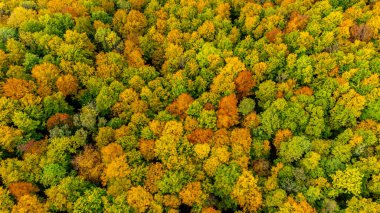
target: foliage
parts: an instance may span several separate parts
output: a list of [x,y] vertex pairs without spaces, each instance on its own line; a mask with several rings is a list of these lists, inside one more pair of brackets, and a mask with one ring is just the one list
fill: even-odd
[[380,2],[373,0],[187,0],[0,0],[0,212],[287,212],[377,212],[380,207],[380,25]]

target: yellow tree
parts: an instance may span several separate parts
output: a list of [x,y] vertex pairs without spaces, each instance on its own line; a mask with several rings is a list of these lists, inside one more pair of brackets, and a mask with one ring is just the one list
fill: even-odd
[[75,157],[74,158],[73,162],[74,168],[78,169],[79,175],[88,180],[94,182],[100,182],[100,178],[104,167],[102,162],[101,161],[101,156],[99,152],[97,150],[90,146],[86,146],[83,152]]
[[45,63],[40,65],[35,66],[32,70],[32,77],[36,79],[38,86],[38,94],[43,97],[50,95],[51,95],[56,85],[56,82],[59,76],[60,72],[60,70],[54,65],[49,63]]
[[316,210],[304,199],[302,195],[297,196],[300,197],[301,201],[299,202],[298,202],[293,198],[289,196],[287,201],[281,206],[280,205],[279,212],[282,213],[316,213]]
[[146,16],[145,18],[144,14],[137,10],[132,10],[128,13],[127,17],[126,22],[124,25],[123,30],[123,34],[127,36],[126,37],[132,40],[136,43],[138,43],[138,37],[144,28],[146,27],[147,23]]
[[180,191],[179,195],[182,200],[182,204],[183,203],[189,206],[200,205],[201,205],[206,198],[206,194],[202,191],[201,184],[201,182],[193,182],[188,184]]
[[163,167],[164,166],[160,163],[154,163],[149,166],[147,173],[146,178],[144,182],[144,187],[148,192],[153,193],[157,192],[158,190],[157,183],[158,179],[159,181],[164,174]]
[[253,176],[250,171],[244,170],[242,174],[238,179],[231,193],[231,197],[236,200],[241,207],[242,207],[245,212],[256,212],[261,208],[262,204],[262,195],[258,186],[257,185],[258,179]]
[[18,142],[22,139],[22,131],[18,129],[13,128],[8,126],[0,126],[0,145],[8,151],[11,152],[13,152],[16,147]]
[[252,141],[251,136],[249,129],[245,128],[238,128],[233,130],[232,129],[230,141],[232,142],[232,148],[235,149],[237,149],[233,147],[240,146],[241,146],[242,150],[243,150],[247,153],[249,153],[251,146]]
[[104,165],[104,171],[101,177],[103,185],[105,185],[110,182],[119,180],[127,178],[130,175],[131,171],[129,166],[126,160],[126,155],[119,144],[113,143],[110,144],[102,148],[101,152],[102,156],[102,161]]
[[26,196],[22,196],[18,202],[17,205],[14,206],[12,210],[12,213],[33,213],[31,212],[38,213],[47,213],[48,211],[47,206],[43,203],[42,203],[38,200],[37,196],[33,195],[24,195]]
[[10,27],[16,27],[14,28],[20,27],[22,23],[28,20],[33,19],[36,17],[36,11],[34,10],[25,9],[24,7],[16,7],[12,12],[10,17],[8,18],[7,23]]
[[142,155],[145,159],[149,161],[154,159],[155,155],[154,149],[155,147],[155,141],[153,140],[149,140],[141,139],[139,142],[139,148]]
[[143,212],[144,212],[148,209],[151,204],[153,200],[153,196],[141,186],[136,186],[138,187],[133,187],[128,191],[127,200],[128,204],[140,213]]

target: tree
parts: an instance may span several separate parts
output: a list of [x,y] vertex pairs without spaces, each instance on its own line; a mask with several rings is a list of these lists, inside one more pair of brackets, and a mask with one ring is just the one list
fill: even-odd
[[125,24],[127,21],[127,11],[123,9],[118,9],[114,14],[112,21],[112,25],[116,32],[122,35],[123,35],[123,28]]
[[[210,89],[211,92],[218,94],[228,95],[232,95],[235,89],[235,85],[234,80],[239,71],[244,70],[246,69],[244,63],[242,63],[237,57],[233,57],[231,58],[227,58],[226,61],[226,65],[224,66],[216,77],[212,79],[213,84],[212,82]],[[220,67],[219,63],[218,64]]]
[[[68,61],[73,62],[78,62],[89,65],[93,64],[93,60],[95,47],[91,41],[86,33],[80,33],[76,31],[66,30],[64,34],[64,41],[58,42],[57,46],[52,45],[51,49],[54,49],[59,59]],[[54,44],[50,42],[49,44]]]
[[96,106],[100,113],[107,113],[110,109],[117,101],[119,97],[119,94],[123,91],[124,87],[123,84],[117,81],[115,81],[110,84],[110,86],[103,86],[100,91],[97,97],[96,98]]
[[154,153],[155,145],[155,141],[153,140],[149,140],[141,139],[139,142],[139,149],[143,157],[148,161],[150,161],[154,159],[155,157],[155,151]]
[[25,59],[23,65],[26,71],[31,71],[33,67],[41,62],[41,60],[37,55],[30,53],[26,53],[25,55]]
[[77,78],[69,74],[67,75],[61,76],[57,79],[56,84],[56,86],[61,93],[66,96],[70,95],[74,95],[76,94],[79,87]]
[[255,212],[259,210],[262,205],[263,201],[262,200],[262,195],[257,185],[258,180],[248,171],[244,170],[238,179],[231,193],[232,198],[236,200],[237,200],[238,204],[242,207],[244,211],[251,212]]
[[362,198],[353,197],[348,201],[347,202],[347,207],[345,211],[349,213],[358,212],[376,212],[377,210],[380,206],[378,203],[372,201],[372,199]]
[[280,207],[279,212],[286,213],[291,212],[295,212],[299,213],[303,212],[308,213],[315,213],[316,211],[311,205],[304,200],[300,202],[298,202],[293,198],[288,196],[288,198],[286,202],[281,206]]
[[291,15],[290,20],[287,24],[285,32],[287,33],[291,32],[295,30],[303,30],[306,26],[308,22],[309,17],[305,15],[300,14],[297,12],[292,12]]
[[256,85],[256,83],[253,78],[251,72],[247,70],[243,71],[240,71],[235,80],[235,86],[237,91],[239,95],[244,97],[250,94],[251,93],[251,89]]
[[0,45],[1,50],[2,48],[2,66],[0,67],[4,68],[5,63],[4,62],[6,61],[4,57],[5,56],[5,52],[3,50],[7,49],[6,48],[7,40],[12,38],[16,38],[17,35],[16,30],[15,28],[6,27],[2,27],[1,29],[0,27],[0,39],[1,37]]
[[73,29],[79,33],[86,33],[88,36],[93,37],[95,32],[93,31],[95,31],[94,27],[91,23],[91,18],[87,16],[83,16],[81,17],[75,17],[75,25]]
[[249,114],[244,118],[243,125],[246,128],[248,128],[252,129],[258,127],[260,123],[260,119],[258,115],[254,112],[253,112]]
[[[107,12],[103,10],[98,10],[100,11],[95,11],[91,12],[91,18],[92,22],[96,23],[107,24],[107,25],[111,23],[112,22],[112,18]],[[95,28],[99,29],[96,27],[95,27]]]
[[270,41],[268,42],[274,43],[282,36],[282,32],[279,28],[275,28],[265,34],[265,37]]
[[131,10],[128,14],[127,16],[127,20],[123,28],[124,29],[124,33],[129,37],[133,38],[135,35],[139,35],[146,26],[147,25],[147,21],[145,15],[140,12],[136,10]]
[[213,131],[210,129],[195,129],[191,134],[187,136],[187,139],[192,143],[210,143],[212,139],[213,135]]
[[258,100],[259,100],[258,104],[260,107],[264,107],[266,108],[268,107],[270,103],[274,101],[276,97],[276,93],[277,91],[275,82],[269,80],[259,84],[258,89],[258,90],[255,94]]
[[101,149],[101,153],[102,161],[104,164],[108,164],[120,157],[122,157],[124,154],[124,152],[121,146],[122,145],[120,145],[116,143],[112,143],[105,146]]
[[278,152],[280,148],[282,142],[287,142],[288,140],[292,138],[293,134],[292,133],[289,129],[285,129],[283,130],[278,130],[276,133],[273,143],[277,150]]
[[380,109],[379,110],[380,102],[380,98],[378,99],[369,103],[368,104],[363,111],[361,118],[367,119],[371,119],[375,120],[379,122],[380,121],[380,117],[379,113],[377,113]]
[[186,115],[186,112],[190,105],[194,100],[193,99],[189,94],[185,93],[179,95],[177,99],[171,104],[167,107],[167,110],[170,112],[179,116],[180,116],[183,120]]
[[71,116],[69,114],[65,113],[58,113],[50,117],[49,118],[47,121],[47,127],[49,130],[54,128],[56,126],[65,126],[63,125],[72,126],[73,124],[73,120]]
[[30,133],[37,129],[39,127],[40,123],[40,121],[30,118],[26,113],[18,111],[19,112],[15,112],[12,118],[13,123],[20,129],[24,132],[26,133]]
[[360,195],[362,191],[361,189],[363,176],[358,169],[354,168],[348,168],[344,171],[337,171],[333,176],[332,174],[333,184],[334,188],[340,192],[344,192],[353,194],[358,196]]
[[200,36],[202,36],[205,40],[210,41],[214,39],[215,29],[215,28],[214,24],[210,21],[205,21],[198,29]]
[[132,164],[134,159],[138,158],[141,159],[141,155],[135,156],[135,152],[131,151],[132,147],[136,147],[137,141],[127,145],[130,145],[130,147],[126,148],[129,152],[124,152],[120,144],[112,143],[102,148],[101,152],[102,156],[102,160],[104,164],[104,171],[101,178],[104,186],[108,184],[112,187],[116,187],[113,190],[109,189],[115,193],[119,194],[122,192],[116,190],[121,190],[121,188],[118,189],[117,187],[129,188],[128,185],[123,186],[120,184],[130,184],[130,180],[131,168],[130,163]]
[[121,54],[114,52],[110,52],[106,53],[100,52],[102,53],[97,54],[96,58],[97,72],[97,76],[103,78],[107,79],[108,78],[115,78],[119,77],[121,73],[123,68],[126,64],[126,62]]
[[222,3],[218,5],[216,9],[217,14],[222,18],[224,18],[228,19],[231,13],[231,10],[230,12],[231,7],[229,3]]
[[311,143],[306,137],[302,136],[295,136],[288,142],[286,142],[280,143],[280,149],[278,155],[282,158],[284,162],[291,162],[299,160],[303,155],[304,154],[309,151],[311,147]]
[[96,144],[99,149],[100,149],[105,146],[115,141],[115,130],[110,127],[100,127],[97,135],[95,138]]
[[17,129],[7,126],[0,126],[0,145],[4,148],[10,152],[13,152],[14,150],[17,146],[20,141],[21,143],[21,141],[23,137],[23,133],[21,130]]
[[122,44],[120,37],[113,31],[108,28],[104,29],[105,28],[98,28],[95,35],[95,41],[100,44],[103,50],[108,52],[118,48],[119,45]]
[[86,9],[84,6],[85,5],[80,4],[74,0],[62,1],[56,0],[52,0],[47,2],[47,7],[51,13],[61,13],[63,14],[68,13],[72,16],[74,17],[83,16],[87,14]]
[[21,212],[29,212],[44,213],[48,212],[48,210],[46,206],[38,200],[37,196],[33,195],[24,195],[26,196],[22,196],[18,202],[16,206],[15,204],[12,209],[12,213]]
[[307,126],[305,130],[305,134],[306,132],[309,136],[310,135],[318,137],[322,135],[322,133],[324,133],[326,129],[326,125],[324,115],[324,111],[322,107],[318,106],[318,107],[311,105],[310,107],[306,108],[311,114],[308,125]]
[[350,28],[351,39],[354,40],[359,40],[367,42],[370,41],[373,35],[373,31],[371,27],[365,24],[358,25],[356,24]]
[[68,104],[65,100],[65,98],[62,93],[55,93],[54,95],[48,96],[43,99],[42,104],[44,110],[44,114],[46,118],[48,118],[58,113],[64,113],[71,114],[73,110],[73,107]]
[[217,119],[218,117],[217,123],[217,127],[220,128],[228,128],[237,124],[239,119],[238,112],[236,94],[231,94],[233,95],[226,96],[222,98],[219,104],[219,108],[217,112]]
[[94,104],[90,104],[88,105],[83,107],[81,110],[79,117],[81,125],[82,126],[90,130],[94,130],[97,120],[98,112],[95,107]]
[[170,156],[176,156],[177,154],[177,144],[178,144],[183,133],[183,128],[182,123],[174,121],[170,121],[166,123],[162,133],[162,136],[156,141],[155,146],[155,152],[157,157],[164,162],[168,162]]
[[25,80],[21,79],[13,78],[8,78],[6,82],[3,86],[4,95],[7,97],[10,97],[17,100],[22,98],[26,95],[29,94],[33,94],[33,91],[35,87],[34,83],[30,81],[29,82]]
[[153,200],[153,199],[152,195],[143,188],[140,186],[136,186],[138,187],[132,187],[128,192],[127,200],[128,204],[132,207],[138,212],[144,212],[148,209],[151,204]]
[[241,174],[241,168],[235,163],[228,164],[230,165],[223,164],[218,167],[215,173],[214,191],[213,192],[215,195],[221,198],[225,208],[229,208],[235,205],[235,201],[232,200],[230,196],[234,189],[235,184],[237,183],[238,179]]
[[10,212],[12,208],[14,205],[14,203],[10,195],[9,196],[9,191],[1,187],[0,190],[0,211],[9,212]]
[[47,195],[47,199],[46,203],[50,210],[55,211],[72,211],[74,207],[75,202],[81,197],[89,186],[88,182],[85,181],[79,177],[67,177],[62,179],[60,183],[57,185],[45,190],[45,194]]
[[20,27],[22,23],[28,20],[33,19],[36,17],[36,11],[27,9],[23,7],[16,7],[12,12],[11,16],[8,19],[7,24],[11,27],[15,28]]
[[249,130],[245,128],[240,128],[242,129],[235,128],[237,129],[232,130],[230,138],[230,142],[231,140],[233,150],[238,151],[236,150],[241,150],[248,154],[250,151],[252,142],[251,135]]
[[196,155],[199,159],[204,159],[208,157],[211,149],[209,144],[195,144],[194,147],[194,151]]
[[255,105],[255,101],[253,99],[249,98],[245,98],[241,100],[238,107],[238,111],[244,116],[248,115],[250,113],[253,111],[254,111]]
[[131,40],[126,40],[124,46],[125,46],[124,51],[124,55],[126,56],[128,64],[132,67],[139,68],[144,66],[145,62],[143,56],[143,50],[139,47],[140,46]]
[[157,182],[157,186],[160,192],[164,194],[174,194],[179,193],[184,186],[189,183],[190,175],[184,170],[170,170],[163,174],[163,175],[159,181]]
[[53,94],[51,93],[55,90],[56,82],[59,76],[60,72],[60,70],[54,65],[49,63],[45,63],[40,65],[35,66],[32,70],[32,77],[36,79],[38,85],[38,89],[37,90],[40,96],[44,97]]
[[365,103],[366,102],[365,97],[362,96],[356,92],[352,89],[350,89],[347,93],[343,94],[337,101],[336,105],[332,108],[330,112],[331,114],[330,120],[332,129],[337,129],[343,127],[352,126],[356,124],[356,118],[357,118],[361,115],[361,111],[364,109]]
[[[215,111],[213,110],[211,110],[203,109],[200,114],[198,119],[199,125],[199,126],[203,128],[216,129],[217,125],[217,115]],[[206,104],[205,107],[206,108],[207,108]]]
[[97,150],[90,146],[85,146],[84,150],[81,154],[76,156],[73,161],[74,168],[78,170],[79,175],[85,179],[95,183],[100,182],[100,178],[104,167],[102,163],[101,155],[100,154]]
[[45,186],[55,186],[59,184],[61,180],[67,176],[67,169],[62,165],[58,163],[51,163],[53,164],[48,164],[43,167],[43,170],[40,182]]
[[182,198],[182,203],[183,203],[189,206],[200,205],[198,206],[202,205],[202,204],[206,197],[206,194],[202,191],[201,184],[200,182],[193,182],[188,184],[179,192],[179,193],[181,200]]
[[88,189],[90,190],[85,191],[83,196],[79,197],[79,199],[75,201],[73,208],[73,212],[103,212],[104,210],[104,203],[106,199],[106,192],[105,190],[100,188],[95,187],[92,189]]
[[153,194],[154,193],[158,191],[158,188],[157,183],[162,177],[164,173],[163,166],[161,163],[154,163],[149,166],[144,183],[144,188],[149,192]]
[[19,199],[26,195],[32,195],[40,190],[35,186],[31,183],[27,182],[14,182],[9,185],[9,191],[12,195],[16,197],[17,200],[21,200]]
[[46,15],[40,17],[40,21],[45,25],[44,31],[48,34],[52,34],[61,37],[64,35],[66,31],[72,29],[74,26],[74,22],[70,14],[55,13],[50,15],[46,14]]

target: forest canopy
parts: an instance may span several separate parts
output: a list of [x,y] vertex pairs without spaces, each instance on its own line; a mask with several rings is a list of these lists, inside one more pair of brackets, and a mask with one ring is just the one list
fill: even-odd
[[297,212],[302,213],[325,212],[380,212],[380,1],[374,0],[27,0],[0,0],[0,212],[154,212],[198,212],[202,213],[241,212]]

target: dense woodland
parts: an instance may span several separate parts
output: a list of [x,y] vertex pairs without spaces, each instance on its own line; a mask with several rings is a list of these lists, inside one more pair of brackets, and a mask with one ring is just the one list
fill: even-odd
[[366,212],[380,212],[380,1],[372,0],[116,0],[0,0],[0,212],[153,212],[194,212],[209,213],[232,212]]

